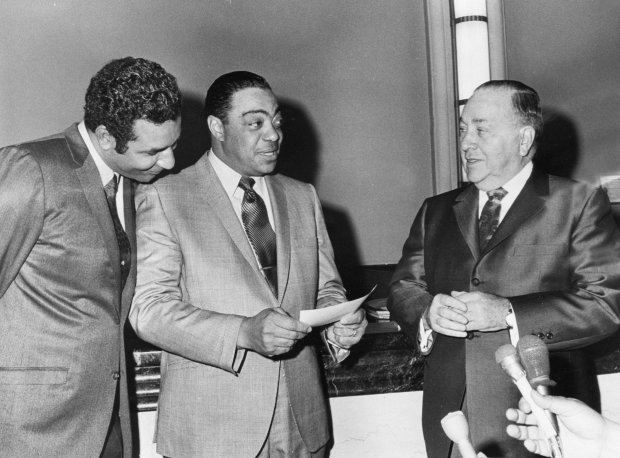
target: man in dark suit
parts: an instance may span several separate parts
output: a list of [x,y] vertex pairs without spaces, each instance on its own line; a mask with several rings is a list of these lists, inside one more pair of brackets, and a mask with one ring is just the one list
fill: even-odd
[[[414,341],[418,341],[425,360],[423,427],[429,458],[450,457],[450,441],[441,431],[440,420],[450,411],[464,409],[469,419],[474,446],[490,456],[528,456],[522,445],[506,435],[504,411],[520,399],[517,389],[496,363],[494,356],[496,349],[505,343],[516,343],[519,335],[534,334],[543,339],[551,350],[571,350],[586,346],[611,334],[618,328],[620,309],[620,236],[612,218],[609,202],[604,192],[570,180],[548,175],[532,167],[535,144],[543,126],[538,94],[524,84],[513,81],[491,81],[480,86],[466,104],[460,122],[460,154],[471,185],[427,199],[415,219],[391,283],[388,305],[393,317]],[[571,368],[556,381],[565,384],[583,368],[579,352],[571,351],[564,355]]]
[[135,284],[136,260],[132,180],[146,182],[174,164],[173,150],[180,133],[180,94],[175,78],[154,62],[129,57],[109,62],[92,78],[86,94],[83,121],[54,136],[0,149],[0,312],[0,454],[4,457],[132,457],[132,451],[125,360],[124,327]]
[[[329,437],[327,408],[316,351],[307,337],[312,328],[299,321],[299,311],[332,305],[346,300],[318,198],[313,186],[274,173],[282,139],[280,107],[268,83],[261,76],[243,70],[218,77],[208,90],[204,107],[213,147],[196,164],[150,185],[139,186],[136,197],[138,257],[138,278],[130,320],[139,336],[163,349],[156,439],[158,452],[168,457],[323,457]],[[367,323],[361,309],[326,327],[325,337],[339,358],[347,356],[349,347],[359,341]]]

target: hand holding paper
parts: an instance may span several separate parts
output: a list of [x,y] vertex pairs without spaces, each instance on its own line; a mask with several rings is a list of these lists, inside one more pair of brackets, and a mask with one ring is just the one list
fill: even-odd
[[376,287],[375,285],[369,293],[362,297],[354,300],[318,309],[306,310],[301,310],[299,320],[302,322],[314,327],[329,324],[338,321],[345,316],[358,310],[362,304],[374,290]]

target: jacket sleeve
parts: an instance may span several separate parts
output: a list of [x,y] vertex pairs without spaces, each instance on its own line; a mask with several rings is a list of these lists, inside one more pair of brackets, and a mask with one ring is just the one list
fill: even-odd
[[595,342],[615,332],[620,324],[620,234],[612,216],[609,201],[605,193],[599,188],[595,188],[579,205],[573,215],[567,215],[567,224],[574,224],[570,236],[567,259],[570,275],[570,289],[558,291],[535,292],[509,298],[515,312],[520,334],[542,334],[551,350],[560,350],[585,346]]
[[318,259],[319,273],[317,297],[317,308],[323,307],[346,301],[346,293],[335,263],[333,248],[326,229],[324,218],[319,199],[313,187],[312,188],[312,193],[314,205],[314,211],[318,243]]
[[0,214],[2,218],[0,225],[0,297],[2,297],[16,277],[36,242],[42,230],[44,218],[44,185],[43,178],[39,165],[27,152],[16,147],[9,147],[0,150]]
[[136,227],[138,262],[137,269],[137,282],[129,318],[131,324],[139,337],[168,352],[179,355],[187,359],[217,367],[232,373],[238,373],[246,351],[236,349],[237,338],[243,317],[238,315],[218,313],[196,307],[189,302],[183,296],[180,284],[184,256],[162,206],[156,187],[149,185],[139,185],[136,190]]
[[387,306],[392,320],[396,321],[412,342],[418,342],[419,325],[422,314],[432,301],[433,296],[428,292],[425,271],[424,243],[425,235],[425,217],[427,209],[427,202],[425,202],[414,219],[409,235],[403,247],[402,255],[393,275],[390,285]]

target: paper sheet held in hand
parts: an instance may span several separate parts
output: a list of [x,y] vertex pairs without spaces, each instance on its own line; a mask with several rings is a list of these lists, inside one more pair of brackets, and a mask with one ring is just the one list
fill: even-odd
[[347,314],[355,312],[374,290],[376,288],[376,284],[368,294],[357,299],[318,309],[306,310],[301,310],[299,320],[311,326],[320,326],[332,323],[338,321]]

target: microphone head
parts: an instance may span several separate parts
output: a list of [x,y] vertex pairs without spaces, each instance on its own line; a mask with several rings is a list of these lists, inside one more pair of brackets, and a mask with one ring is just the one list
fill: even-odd
[[517,350],[527,375],[528,380],[533,387],[542,386],[553,386],[556,384],[550,378],[550,373],[549,352],[546,344],[539,338],[533,335],[526,335],[519,339],[517,346]]
[[441,425],[446,436],[451,440],[457,444],[464,440],[469,440],[469,428],[467,420],[462,411],[455,411],[447,414],[441,421]]
[[525,371],[520,361],[515,347],[510,344],[501,345],[496,351],[495,356],[496,361],[509,376],[515,381],[525,376]]

